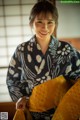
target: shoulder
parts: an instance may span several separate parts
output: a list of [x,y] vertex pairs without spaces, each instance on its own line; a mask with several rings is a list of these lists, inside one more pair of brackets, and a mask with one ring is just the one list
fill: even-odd
[[80,59],[80,54],[70,43],[63,41],[61,41],[59,40],[58,50],[60,50],[64,52],[64,51],[70,53],[70,55],[74,56],[78,56]]
[[65,41],[61,41],[59,40],[58,48],[59,46],[60,50],[61,48],[64,49],[62,48],[73,50],[74,52],[75,49],[71,44]]
[[34,35],[33,37],[25,42],[22,43],[18,45],[16,49],[19,51],[23,52],[25,49],[26,48],[29,46],[31,46],[32,43],[34,43],[35,39]]
[[67,45],[71,47],[72,47],[72,45],[64,40],[65,41],[59,40],[59,44],[61,44],[63,46]]

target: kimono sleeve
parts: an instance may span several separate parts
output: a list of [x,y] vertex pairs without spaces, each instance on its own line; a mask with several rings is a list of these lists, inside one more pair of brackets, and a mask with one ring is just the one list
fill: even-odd
[[80,77],[80,54],[77,50],[72,48],[72,51],[70,55],[71,55],[70,65],[69,66],[68,65],[66,69],[66,73],[67,77],[66,75],[67,79],[70,79],[74,81],[75,83]]
[[11,96],[12,100],[16,102],[20,97],[25,96],[27,95],[26,91],[26,87],[28,87],[27,84],[26,82],[26,84],[21,82],[21,79],[20,81],[22,72],[21,66],[21,62],[20,55],[21,57],[21,52],[17,46],[17,48],[14,54],[11,59],[8,69],[6,81],[10,96]]

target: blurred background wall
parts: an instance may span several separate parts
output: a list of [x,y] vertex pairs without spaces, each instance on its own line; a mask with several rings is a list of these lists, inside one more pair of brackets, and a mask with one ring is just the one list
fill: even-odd
[[69,42],[73,47],[75,47],[80,53],[80,2],[75,3],[77,2],[72,3],[71,1],[71,3],[65,2],[61,2],[61,0],[57,1],[59,0],[56,0],[56,5],[58,9],[59,15],[59,22],[57,31],[57,35],[58,39]]

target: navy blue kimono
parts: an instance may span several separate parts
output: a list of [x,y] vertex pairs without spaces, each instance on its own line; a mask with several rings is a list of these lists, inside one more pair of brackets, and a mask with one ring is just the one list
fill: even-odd
[[[42,53],[41,48],[37,41],[35,36],[33,36],[30,40],[19,45],[16,50],[10,62],[7,75],[7,84],[9,91],[11,97],[13,101],[17,101],[20,97],[25,96],[29,98],[30,94],[31,96],[32,91],[35,86],[43,83],[47,81],[60,75],[63,75],[68,81],[72,80],[76,81],[79,77],[80,79],[80,53],[68,43],[67,42],[63,42],[58,40],[52,36],[51,35],[51,40],[49,44],[48,48],[45,54]],[[38,120],[41,119],[46,120],[50,120],[54,111],[54,109],[50,110],[49,110],[42,113],[31,113],[33,117],[34,120]]]

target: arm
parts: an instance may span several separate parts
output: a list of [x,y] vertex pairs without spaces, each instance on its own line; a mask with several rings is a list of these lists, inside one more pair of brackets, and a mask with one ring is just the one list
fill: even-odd
[[21,83],[21,76],[22,72],[21,61],[20,57],[21,55],[21,50],[19,50],[19,47],[18,47],[15,52],[10,62],[7,75],[7,80],[6,80],[9,92],[10,95],[13,101],[16,101],[23,96],[26,96],[27,95],[26,91],[26,87],[28,87],[27,82],[25,85],[25,82]]
[[78,79],[79,77],[80,79],[80,53],[73,48],[72,47],[71,52],[69,56],[71,59],[70,58],[70,63],[67,67],[65,71],[65,75],[67,80],[71,80],[74,84]]

